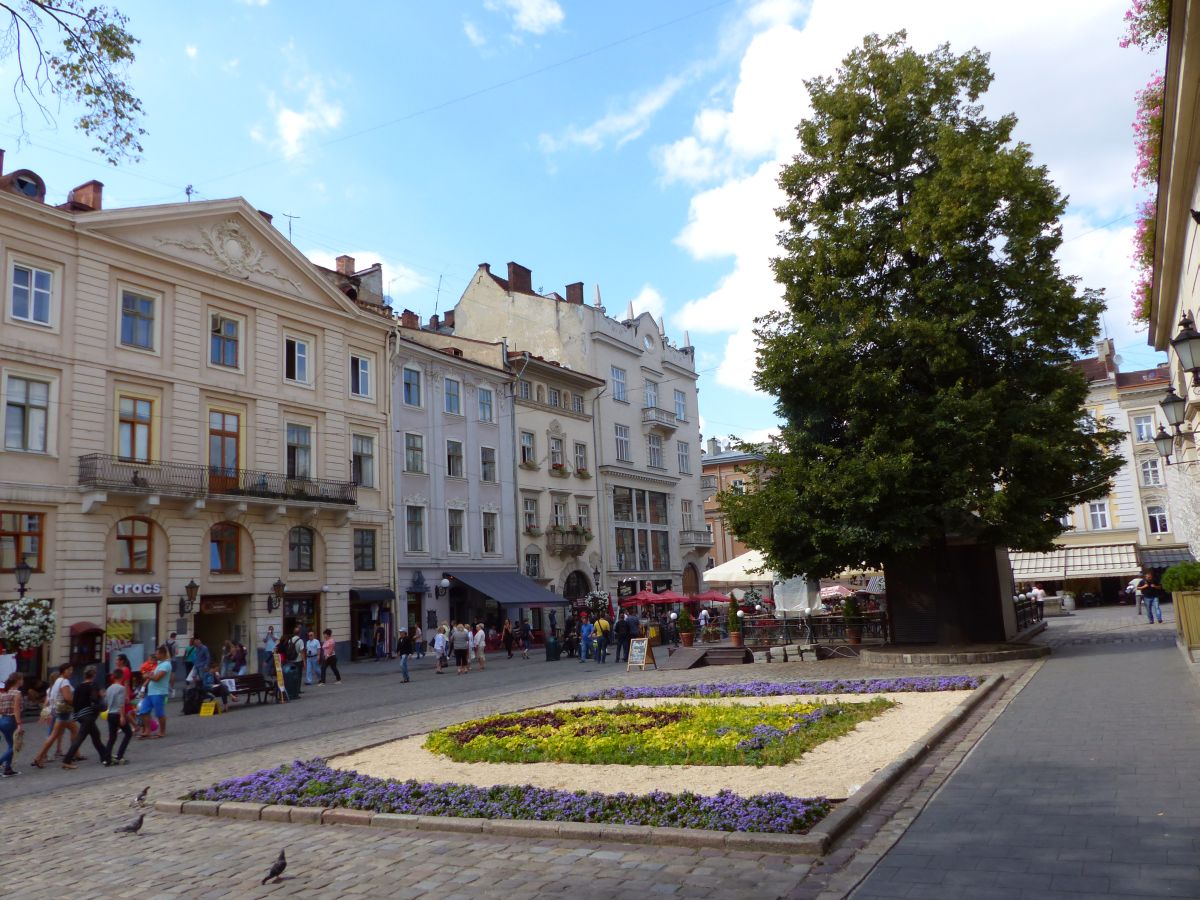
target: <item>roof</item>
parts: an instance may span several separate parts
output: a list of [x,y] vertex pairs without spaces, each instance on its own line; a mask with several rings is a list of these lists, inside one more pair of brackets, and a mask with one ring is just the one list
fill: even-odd
[[1117,374],[1116,379],[1118,388],[1132,388],[1163,384],[1168,384],[1170,380],[1168,364],[1164,363],[1156,368]]
[[1107,360],[1096,357],[1088,357],[1072,361],[1071,365],[1082,371],[1089,381],[1101,381],[1106,380],[1110,375]]
[[764,461],[766,456],[756,453],[746,453],[741,451],[729,450],[713,454],[704,454],[702,457],[702,465],[707,465],[713,463],[718,463],[748,461]]

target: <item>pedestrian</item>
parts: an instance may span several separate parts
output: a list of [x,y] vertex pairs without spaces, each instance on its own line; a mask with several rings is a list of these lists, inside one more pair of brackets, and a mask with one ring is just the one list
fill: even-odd
[[273,625],[269,625],[263,640],[263,647],[259,654],[259,669],[261,673],[266,673],[269,671],[273,675],[273,662],[271,658],[275,651],[278,644]]
[[7,748],[0,756],[0,776],[7,778],[19,774],[12,765],[24,733],[21,717],[23,698],[21,690],[23,683],[23,674],[13,671],[5,680],[3,689],[0,693],[0,734],[4,739]]
[[595,628],[594,624],[585,618],[580,625],[580,645],[579,660],[580,664],[591,657],[593,635]]
[[598,664],[606,662],[606,656],[611,626],[606,617],[602,615],[596,619],[594,634],[595,640],[595,660]]
[[458,674],[467,674],[469,669],[471,637],[461,622],[456,625],[452,635],[451,642],[455,657]]
[[127,688],[127,694],[131,686],[132,674],[132,670],[130,662],[126,654],[118,654],[113,672],[120,676],[120,681]]
[[322,646],[321,642],[317,639],[315,631],[309,629],[308,638],[304,646],[304,656],[306,667],[306,684],[313,685],[317,678]]
[[698,629],[699,633],[699,643],[704,643],[704,636],[709,624],[710,615],[707,608],[701,609],[698,617],[699,627]]
[[220,664],[220,671],[223,677],[228,677],[233,675],[236,671],[234,667],[235,663],[234,654],[235,650],[233,644],[230,640],[225,640],[222,645]]
[[402,682],[407,684],[410,680],[409,673],[409,658],[412,654],[414,650],[413,641],[407,630],[402,628],[400,631],[397,643],[396,652],[399,657],[401,665]]
[[411,640],[413,645],[413,653],[417,659],[424,658],[426,650],[426,643],[424,640],[422,630],[419,625],[414,624],[409,634]]
[[305,641],[302,626],[297,625],[292,636],[288,642],[289,660],[297,662],[303,667],[305,664]]
[[630,639],[629,622],[626,614],[622,613],[614,628],[616,646],[615,663],[619,664],[622,659],[628,660],[628,655]]
[[486,640],[487,636],[484,624],[482,622],[477,624],[476,630],[472,638],[474,659],[478,664],[480,671],[484,671],[486,667]]
[[[165,737],[167,724],[165,703],[168,692],[170,675],[170,664],[167,659],[165,646],[160,646],[156,652],[157,664],[153,672],[146,677],[146,693],[138,708],[143,724],[139,740]],[[200,684],[201,676],[198,661],[192,674],[197,676],[196,681]],[[198,650],[197,661],[201,657]],[[210,660],[210,669],[214,662]]]
[[47,696],[46,705],[50,711],[51,721],[49,735],[31,763],[35,768],[44,768],[44,764],[51,747],[57,744],[59,751],[55,756],[61,756],[62,738],[69,733],[72,741],[78,732],[78,727],[72,719],[73,711],[73,688],[70,682],[70,678],[73,672],[73,666],[66,662],[59,667],[59,673]]
[[447,659],[447,647],[446,626],[443,625],[438,628],[434,638],[433,644],[437,662],[436,674],[443,674]]
[[[106,747],[106,753],[110,765],[119,765],[125,763],[125,754],[132,736],[132,730],[129,720],[129,697],[128,688],[119,672],[113,672],[110,676],[110,682],[104,694],[104,704],[107,711],[107,719],[108,737]],[[124,736],[115,757],[112,752],[119,732]]]
[[336,684],[341,684],[340,671],[337,664],[336,644],[333,638],[331,629],[325,629],[322,645],[322,654],[320,684],[325,684],[326,674],[331,667],[336,678]]
[[194,638],[189,644],[184,653],[185,677],[186,682],[192,682],[192,673],[195,667],[196,639]]
[[636,612],[629,612],[627,619],[629,626],[629,631],[631,640],[641,637],[641,622]]
[[1138,586],[1143,596],[1143,603],[1147,616],[1149,624],[1162,623],[1161,601],[1165,592],[1151,570],[1146,570]]
[[214,662],[211,666],[209,672],[205,674],[201,684],[203,695],[222,705],[222,711],[227,712],[230,699],[230,692],[227,686],[222,683],[223,679],[218,664]]
[[509,659],[513,659],[513,651],[514,635],[511,620],[505,619],[502,631],[502,643]]
[[[88,666],[83,672],[83,680],[73,693],[73,721],[78,725],[78,731],[62,762],[62,769],[74,769],[78,751],[85,739],[90,738],[103,764],[109,766],[109,757],[98,730],[97,722],[102,702],[102,695],[95,682],[96,666]],[[165,646],[160,650],[165,654]]]
[[210,651],[198,635],[192,638],[192,668],[187,677],[188,682],[199,683],[205,673],[209,670],[212,660]]
[[1041,583],[1035,583],[1034,588],[1030,593],[1031,598],[1035,601],[1036,613],[1037,621],[1042,621],[1044,618],[1045,600],[1047,595]]
[[375,661],[382,661],[387,655],[387,650],[385,642],[386,638],[386,632],[382,624],[377,624],[374,630],[374,653]]
[[533,641],[533,630],[531,624],[527,621],[521,621],[521,631],[520,638],[522,657],[527,660],[530,658],[529,654]]

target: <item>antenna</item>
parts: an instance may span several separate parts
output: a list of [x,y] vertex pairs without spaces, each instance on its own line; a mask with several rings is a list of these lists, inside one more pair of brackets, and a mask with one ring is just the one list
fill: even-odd
[[440,301],[440,291],[442,284],[443,276],[439,273],[439,278],[435,300],[434,315],[436,315],[438,310],[438,306]]
[[188,202],[190,203],[192,196],[196,192],[192,184],[188,184],[185,188],[185,194]]
[[292,221],[301,217],[297,215],[293,215],[284,213],[281,213],[284,217],[288,219],[288,236],[289,242],[292,242]]

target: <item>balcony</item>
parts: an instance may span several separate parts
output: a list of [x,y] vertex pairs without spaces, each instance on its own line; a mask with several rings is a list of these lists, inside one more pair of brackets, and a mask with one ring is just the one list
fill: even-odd
[[642,411],[642,425],[668,433],[673,433],[678,425],[674,412],[656,407],[644,407]]
[[579,556],[585,551],[590,541],[594,539],[594,535],[587,526],[576,524],[568,525],[551,525],[546,530],[547,548],[549,553],[564,556]]
[[[205,465],[163,462],[135,462],[104,454],[87,454],[79,458],[79,485],[95,491],[146,497],[149,506],[156,506],[158,497],[172,497],[199,501],[196,508],[202,508],[204,498],[225,498],[235,502],[250,502],[278,507],[299,504],[310,508],[316,505],[331,505],[346,508],[356,505],[357,486],[354,482],[307,478],[291,478],[284,474],[263,471],[213,468]],[[101,494],[90,499],[92,505],[105,499]],[[89,501],[85,500],[85,512],[90,511]]]
[[689,530],[680,530],[679,542],[683,546],[690,546],[711,547],[713,544],[713,539],[707,530]]
[[713,475],[701,475],[701,482],[702,497],[706,501],[712,498],[716,494],[718,489],[717,480],[717,476]]

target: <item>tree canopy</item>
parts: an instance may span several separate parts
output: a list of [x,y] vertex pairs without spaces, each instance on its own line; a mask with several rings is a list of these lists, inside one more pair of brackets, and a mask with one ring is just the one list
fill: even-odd
[[1046,550],[1063,529],[1060,519],[1074,504],[1107,495],[1120,432],[1080,418],[1088,382],[1071,362],[1096,340],[1102,297],[1061,273],[1055,258],[1065,201],[1025,144],[1013,141],[1014,116],[988,119],[978,101],[993,80],[986,55],[976,50],[955,56],[946,45],[924,55],[913,50],[903,33],[867,37],[833,76],[808,81],[813,114],[798,127],[801,150],[779,177],[788,202],[777,212],[784,224],[773,272],[784,289],[784,308],[757,321],[759,356],[755,384],[774,396],[783,425],[779,439],[765,448],[756,491],[719,497],[734,531],[784,575],[820,577],[961,537],[1025,550]]
[[53,96],[83,110],[74,125],[96,142],[93,148],[111,163],[138,158],[143,150],[139,139],[146,133],[139,123],[143,112],[140,99],[133,93],[126,76],[127,66],[134,61],[134,46],[139,42],[126,30],[127,17],[111,7],[89,5],[81,0],[27,0],[0,4],[0,11],[11,15],[6,38],[0,46],[0,60],[12,56],[16,71],[13,92],[24,135],[25,100],[29,99],[49,122],[53,117],[44,97]]

